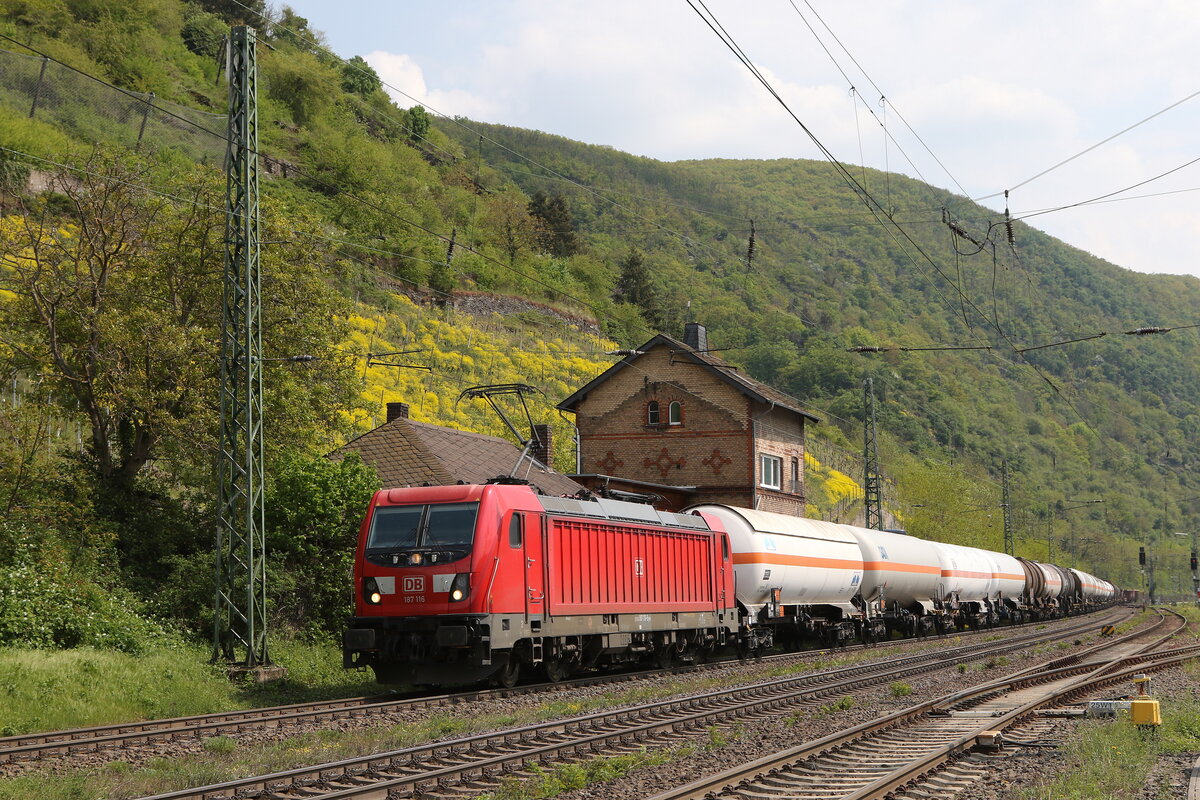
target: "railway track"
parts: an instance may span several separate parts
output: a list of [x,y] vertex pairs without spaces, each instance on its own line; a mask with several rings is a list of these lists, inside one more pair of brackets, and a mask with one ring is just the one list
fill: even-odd
[[[481,689],[434,695],[400,696],[376,695],[183,717],[0,737],[0,764],[112,750],[154,741],[221,736],[268,727],[281,727],[315,724],[336,719],[391,715],[405,711],[445,707],[489,699],[587,686],[639,680],[664,674],[663,670],[589,676],[550,684],[534,684],[505,689]],[[812,650],[764,656],[759,660],[763,663],[789,662],[821,655],[866,650],[870,645],[853,645],[835,649]],[[677,667],[664,672],[683,674],[728,666],[728,660]],[[1097,621],[1091,620],[1066,629],[1073,631],[1095,628]],[[956,635],[965,636],[995,634],[998,629],[984,629]]]
[[[886,797],[928,800],[942,796],[954,797],[983,774],[985,761],[980,757],[945,768],[959,757],[1028,719],[1040,708],[1131,678],[1135,673],[1166,668],[1200,656],[1200,645],[1166,650],[1157,649],[1187,625],[1181,615],[1162,614],[1156,628],[1175,624],[1177,628],[1140,646],[1133,641],[1149,632],[1113,639],[1085,652],[906,709],[658,795],[651,800],[769,800],[773,798],[821,798],[825,800],[869,800]],[[921,787],[909,796],[904,788],[921,779]]]
[[771,715],[781,715],[872,685],[883,684],[910,676],[953,667],[957,663],[1010,652],[1096,629],[1096,619],[1063,629],[1036,631],[1001,641],[988,641],[813,673],[780,678],[757,684],[491,733],[472,736],[154,796],[154,800],[317,797],[340,800],[482,791],[497,784],[503,775],[533,764],[576,760],[596,754],[667,745],[684,741],[715,726]]

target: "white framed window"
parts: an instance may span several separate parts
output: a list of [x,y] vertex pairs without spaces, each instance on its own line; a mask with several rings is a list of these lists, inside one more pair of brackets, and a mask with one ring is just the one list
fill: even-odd
[[660,424],[660,413],[659,402],[652,400],[647,404],[647,424],[652,426]]
[[673,426],[682,424],[682,407],[680,401],[674,401],[669,404],[668,413],[668,424]]
[[781,488],[782,461],[781,457],[764,454],[759,454],[759,463],[760,486],[777,490]]

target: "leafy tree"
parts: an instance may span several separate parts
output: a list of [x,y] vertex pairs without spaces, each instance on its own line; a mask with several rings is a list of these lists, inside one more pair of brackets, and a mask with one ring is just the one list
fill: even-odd
[[519,192],[505,192],[490,199],[484,215],[492,243],[501,249],[507,257],[510,265],[514,264],[521,253],[531,248],[536,240],[536,223],[529,214],[527,204]]
[[270,28],[270,35],[274,40],[290,45],[296,49],[315,54],[322,54],[323,37],[320,33],[313,31],[310,27],[308,19],[299,15],[290,7],[285,5],[271,23]]
[[570,210],[561,194],[548,197],[540,190],[532,196],[529,206],[529,213],[537,222],[537,230],[536,234],[538,245],[544,252],[557,257],[569,257],[579,252],[581,245],[574,229],[574,224]]
[[375,70],[360,56],[356,55],[345,63],[342,68],[342,87],[346,92],[368,97],[381,88],[382,82]]
[[245,0],[241,3],[234,0],[195,0],[203,9],[221,17],[230,23],[256,25],[260,23],[265,9],[265,0]]
[[322,118],[335,103],[341,76],[334,68],[323,63],[315,56],[306,52],[291,51],[283,53],[263,53],[259,59],[260,67],[267,79],[265,83],[269,97],[280,102],[290,110],[293,123],[300,126],[312,125]]
[[349,585],[358,529],[371,496],[381,485],[373,468],[363,463],[356,453],[339,461],[290,453],[275,469],[273,482],[266,498],[266,525],[268,552],[275,566],[276,611],[296,628],[337,636],[351,610]]
[[417,105],[407,110],[407,120],[410,138],[414,141],[420,141],[428,137],[431,125],[431,118],[423,106]]
[[619,262],[619,276],[613,292],[613,299],[636,306],[646,312],[651,311],[656,303],[657,295],[644,256],[638,249],[631,249],[624,259]]
[[216,58],[220,53],[223,38],[229,33],[229,27],[216,15],[197,10],[186,18],[181,34],[184,43],[192,53],[209,58]]
[[[41,376],[60,405],[86,419],[88,464],[103,490],[131,498],[135,480],[153,460],[159,472],[207,483],[216,421],[221,284],[219,266],[224,258],[223,182],[216,173],[199,167],[139,162],[129,154],[95,151],[86,160],[86,172],[65,172],[51,177],[58,201],[18,200],[18,214],[0,220],[0,288],[12,293],[0,306],[0,341],[16,370]],[[322,355],[302,378],[274,366],[267,379],[268,431],[312,441],[312,437],[354,393],[353,367],[345,355],[326,348],[340,341],[342,307],[317,270],[311,247],[287,238],[310,224],[300,216],[276,215],[282,230],[266,225],[262,239],[281,243],[265,250],[262,263],[264,348],[269,352]],[[146,182],[163,188],[164,194],[150,194],[136,188]]]

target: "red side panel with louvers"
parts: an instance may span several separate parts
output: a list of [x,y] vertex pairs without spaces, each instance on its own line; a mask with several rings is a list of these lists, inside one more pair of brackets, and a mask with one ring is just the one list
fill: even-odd
[[582,518],[549,517],[547,521],[547,614],[560,615],[714,611],[725,608],[725,597],[731,598],[731,568],[727,557],[722,556],[723,531],[696,531],[665,529]]

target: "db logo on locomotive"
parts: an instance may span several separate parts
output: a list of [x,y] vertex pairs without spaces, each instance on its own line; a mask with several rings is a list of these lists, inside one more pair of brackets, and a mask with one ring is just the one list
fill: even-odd
[[404,576],[402,584],[402,591],[405,593],[416,593],[423,592],[425,588],[424,576],[418,575],[413,576]]

